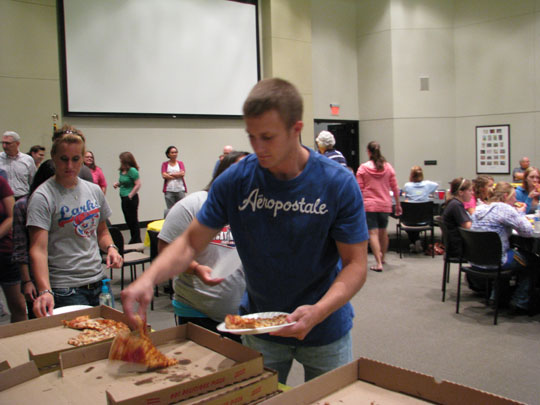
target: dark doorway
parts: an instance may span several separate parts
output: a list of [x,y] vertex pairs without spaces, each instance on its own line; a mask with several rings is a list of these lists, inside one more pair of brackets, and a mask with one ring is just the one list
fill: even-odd
[[315,120],[315,139],[322,130],[330,131],[334,135],[336,142],[335,149],[341,152],[347,161],[348,166],[352,168],[356,172],[359,165],[359,140],[358,121],[330,120]]

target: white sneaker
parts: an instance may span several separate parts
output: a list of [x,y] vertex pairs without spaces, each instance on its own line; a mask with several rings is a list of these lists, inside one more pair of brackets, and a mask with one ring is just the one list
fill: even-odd
[[423,253],[423,248],[421,240],[420,239],[415,242],[415,249],[417,253]]

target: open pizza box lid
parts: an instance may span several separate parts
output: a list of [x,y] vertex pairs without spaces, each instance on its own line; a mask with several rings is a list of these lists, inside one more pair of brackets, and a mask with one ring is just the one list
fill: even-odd
[[359,359],[314,379],[304,384],[262,402],[267,405],[337,404],[344,405],[364,403],[369,404],[446,404],[465,405],[470,404],[511,405],[522,404],[513,400],[448,381],[437,381],[434,377],[365,358]]
[[150,337],[159,350],[168,356],[178,359],[180,365],[141,374],[113,375],[107,371],[110,342],[100,343],[70,351],[62,352],[60,356],[61,371],[45,374],[36,379],[30,380],[4,391],[2,395],[10,403],[23,403],[42,402],[89,404],[106,403],[114,404],[135,403],[172,403],[221,389],[226,392],[242,388],[236,384],[249,379],[254,379],[245,383],[246,389],[242,397],[254,399],[256,395],[265,396],[277,390],[277,378],[274,372],[263,371],[262,356],[257,352],[229,339],[194,325],[190,324],[151,333]]
[[89,315],[91,319],[98,318],[111,319],[127,323],[127,317],[121,312],[107,306],[99,306],[57,315],[0,326],[0,361],[8,361],[11,367],[24,364],[32,359],[42,373],[51,371],[59,367],[59,353],[77,348],[67,343],[68,339],[76,336],[82,331],[64,327],[61,320],[70,320],[82,315]]

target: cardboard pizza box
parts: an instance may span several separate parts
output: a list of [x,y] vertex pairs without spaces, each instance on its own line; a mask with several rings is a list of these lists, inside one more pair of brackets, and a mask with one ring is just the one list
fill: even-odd
[[[259,376],[264,372],[261,354],[238,343],[195,325],[190,324],[151,333],[150,337],[159,350],[168,356],[178,359],[180,364],[162,370],[140,373],[112,374],[108,360],[111,342],[104,342],[60,353],[60,371],[45,374],[3,391],[2,396],[10,404],[37,402],[63,404],[106,404],[142,403],[168,404],[194,397],[229,386],[231,392],[235,389],[235,385],[245,380]],[[277,391],[277,379],[274,375],[251,382],[251,392],[261,390],[260,396]]]
[[24,321],[0,326],[0,361],[7,361],[11,367],[24,364],[30,360],[34,361],[41,373],[48,372],[59,368],[59,353],[68,350],[74,350],[74,346],[67,344],[69,338],[77,336],[81,331],[64,327],[61,320],[70,320],[82,315],[88,315],[92,318],[100,318],[111,319],[127,323],[127,318],[123,313],[107,306],[99,306],[47,317]]
[[40,373],[33,361],[31,361],[18,366],[12,368],[8,367],[0,370],[0,392],[24,382],[39,377]]
[[261,375],[254,377],[196,397],[182,401],[182,405],[221,405],[230,404],[239,405],[248,404],[252,405],[256,403],[260,400],[268,397],[278,392],[278,377],[276,371],[269,369],[265,369]]
[[10,368],[10,366],[8,362],[9,361],[4,361],[0,362],[0,372],[6,370]]
[[523,404],[513,400],[458,384],[446,381],[438,381],[430,376],[365,358],[359,359],[294,388],[262,402],[266,405],[337,404],[343,405],[363,403],[370,404],[453,404],[460,405],[475,404],[508,405]]

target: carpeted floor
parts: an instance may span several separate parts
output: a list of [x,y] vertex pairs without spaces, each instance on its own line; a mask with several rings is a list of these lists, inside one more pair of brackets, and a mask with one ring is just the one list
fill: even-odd
[[[356,314],[353,331],[354,357],[366,357],[434,376],[438,380],[448,380],[504,396],[530,404],[540,404],[540,316],[510,316],[506,310],[501,310],[498,326],[493,326],[493,311],[484,305],[484,301],[465,287],[462,291],[462,307],[459,315],[455,313],[457,278],[457,265],[452,265],[446,303],[441,301],[442,256],[433,258],[419,254],[405,255],[401,260],[395,252],[390,252],[387,259],[387,265],[382,273],[369,272],[366,284],[352,301]],[[157,330],[175,326],[169,296],[162,293],[155,300],[155,311],[149,311],[149,323]],[[288,384],[294,386],[303,383],[302,367],[295,363],[289,377]],[[113,282],[113,291],[119,304],[120,281],[118,272]],[[0,323],[10,322],[6,317],[2,317]],[[370,254],[369,265],[375,261]]]

